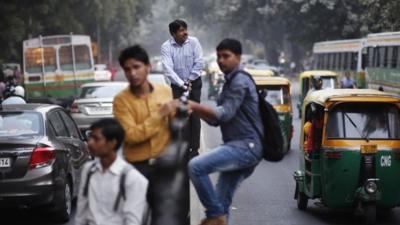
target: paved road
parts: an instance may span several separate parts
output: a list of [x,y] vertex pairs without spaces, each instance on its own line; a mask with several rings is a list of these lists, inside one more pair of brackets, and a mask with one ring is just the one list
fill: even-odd
[[[293,198],[295,184],[292,175],[293,171],[298,169],[299,155],[298,145],[299,133],[299,120],[295,119],[294,122],[295,131],[292,143],[292,149],[284,159],[278,163],[274,163],[262,161],[250,178],[246,180],[238,190],[233,202],[230,220],[230,225],[263,225],[267,224],[276,225],[332,225],[336,224],[345,225],[362,224],[359,220],[353,217],[351,212],[331,210],[317,206],[312,202],[309,203],[309,209],[305,212],[299,211],[296,206],[296,202]],[[46,214],[37,212],[13,212],[11,213],[6,213],[0,216],[0,225],[10,225],[14,224],[18,225],[27,224],[50,225],[57,224],[48,220]],[[203,144],[204,152],[220,144],[221,141],[219,129],[203,124]],[[385,225],[389,225],[400,224],[400,209],[396,209],[390,214],[380,215],[378,219],[378,224]],[[293,84],[293,96],[295,97],[297,93],[297,84]],[[197,217],[201,216],[197,209],[192,212]],[[71,220],[70,222],[64,224],[73,225],[75,221]],[[208,86],[204,85],[204,97]],[[205,100],[203,101],[210,104],[214,102]],[[297,112],[295,112],[295,118],[297,117]]]

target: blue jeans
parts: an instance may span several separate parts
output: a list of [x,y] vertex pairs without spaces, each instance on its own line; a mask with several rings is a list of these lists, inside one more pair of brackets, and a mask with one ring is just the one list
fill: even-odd
[[[229,214],[229,210],[232,200],[234,192],[242,181],[251,175],[255,167],[261,159],[249,149],[244,149],[227,145],[221,145],[215,149],[194,158],[189,162],[188,168],[190,178],[196,190],[201,202],[206,209],[206,214],[207,218],[220,216],[225,214]],[[221,172],[215,189],[214,188],[208,175],[215,172]]]

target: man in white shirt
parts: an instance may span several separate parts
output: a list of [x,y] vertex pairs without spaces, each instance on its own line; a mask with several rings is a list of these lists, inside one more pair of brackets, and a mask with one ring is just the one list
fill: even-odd
[[132,166],[116,153],[124,138],[124,131],[120,124],[114,119],[103,119],[91,125],[88,141],[88,146],[91,153],[96,157],[94,161],[87,162],[83,168],[82,173],[77,205],[76,225],[142,225],[148,207],[146,198],[148,183],[147,179]]

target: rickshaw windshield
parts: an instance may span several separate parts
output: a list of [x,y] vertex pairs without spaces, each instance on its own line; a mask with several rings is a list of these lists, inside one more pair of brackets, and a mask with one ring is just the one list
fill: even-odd
[[335,81],[334,77],[322,77],[322,89],[331,89],[335,88]]
[[270,103],[272,105],[280,105],[289,104],[289,92],[288,87],[284,86],[272,85],[268,86],[262,86],[261,89],[263,89],[266,93],[266,101]]
[[374,103],[345,103],[339,105],[332,109],[329,113],[326,130],[327,138],[331,139],[400,139],[400,121],[399,110],[395,105]]

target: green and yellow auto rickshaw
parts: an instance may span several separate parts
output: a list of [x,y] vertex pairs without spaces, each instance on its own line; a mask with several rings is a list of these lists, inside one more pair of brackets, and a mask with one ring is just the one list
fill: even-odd
[[309,94],[304,101],[302,112],[300,148],[301,155],[300,160],[300,170],[294,172],[294,176],[296,183],[296,196],[298,209],[305,210],[309,199],[319,199],[325,207],[337,209],[354,209],[356,213],[363,214],[367,224],[375,224],[377,208],[389,210],[400,205],[400,97],[391,94],[369,89],[332,89],[315,91]]
[[301,110],[303,101],[306,96],[309,92],[309,91],[313,89],[314,84],[313,79],[317,78],[317,77],[321,79],[322,81],[322,89],[330,89],[337,88],[338,86],[338,81],[339,77],[338,74],[332,71],[322,70],[313,70],[309,71],[306,71],[302,72],[299,76],[299,85],[300,83],[299,98],[297,104],[297,106],[299,118],[301,118]]
[[267,77],[253,76],[257,87],[257,89],[261,89],[265,90],[266,95],[266,99],[275,109],[279,115],[280,125],[284,139],[284,147],[285,153],[290,150],[292,136],[293,134],[293,127],[292,122],[293,118],[291,98],[290,89],[290,82],[288,79],[280,77]]

